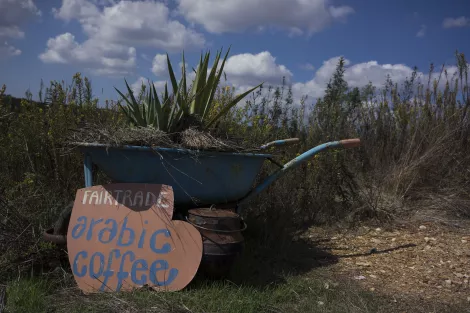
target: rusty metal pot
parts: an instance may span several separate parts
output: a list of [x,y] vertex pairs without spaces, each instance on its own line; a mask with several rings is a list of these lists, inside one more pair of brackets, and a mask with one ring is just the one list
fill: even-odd
[[223,278],[229,273],[236,260],[240,257],[244,249],[244,239],[241,233],[248,227],[239,215],[232,211],[223,209],[201,208],[188,211],[187,221],[200,231],[203,241],[203,254],[200,267],[200,271],[206,275],[215,278]]

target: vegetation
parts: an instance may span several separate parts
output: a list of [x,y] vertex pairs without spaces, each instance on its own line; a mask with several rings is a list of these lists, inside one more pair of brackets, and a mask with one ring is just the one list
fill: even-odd
[[[250,144],[259,144],[282,138],[299,137],[302,144],[285,148],[276,158],[283,162],[316,145],[331,140],[360,137],[363,147],[354,150],[325,152],[277,182],[252,202],[245,214],[251,229],[258,229],[255,234],[247,234],[254,257],[245,261],[244,266],[256,272],[239,272],[237,286],[227,282],[220,285],[197,285],[182,293],[165,295],[140,293],[131,301],[128,294],[106,299],[106,311],[149,309],[153,304],[170,312],[202,312],[213,311],[236,312],[303,312],[307,311],[337,312],[382,311],[376,307],[380,301],[343,284],[336,295],[332,295],[321,287],[326,278],[317,277],[305,282],[306,272],[299,273],[294,252],[280,253],[292,241],[293,231],[312,224],[346,222],[352,225],[371,219],[388,220],[404,217],[419,208],[434,210],[434,216],[450,215],[462,218],[470,216],[469,176],[470,94],[468,80],[468,65],[463,54],[456,53],[456,75],[450,76],[444,69],[435,77],[433,65],[427,78],[419,78],[417,70],[400,86],[388,78],[381,89],[368,85],[361,88],[349,88],[344,78],[344,60],[340,60],[335,73],[326,87],[325,96],[312,105],[304,98],[300,104],[294,104],[292,91],[287,87],[259,87],[242,106],[233,89],[218,83],[222,72],[205,77],[206,71],[199,71],[192,89],[186,88],[185,69],[179,84],[172,78],[176,116],[196,114],[204,119],[205,127],[217,127],[218,132],[236,135]],[[0,91],[0,248],[0,281],[7,282],[22,278],[8,287],[10,311],[27,312],[33,308],[47,307],[52,310],[73,311],[65,294],[70,286],[70,275],[60,269],[50,275],[49,270],[58,266],[68,269],[68,263],[62,250],[41,240],[42,232],[51,226],[84,182],[81,155],[64,145],[69,135],[86,121],[104,125],[126,125],[129,121],[137,125],[150,125],[173,132],[178,123],[157,111],[168,112],[170,95],[159,100],[153,87],[146,94],[137,97],[127,96],[127,108],[114,101],[107,101],[101,107],[93,96],[90,80],[76,73],[70,86],[53,80],[45,90],[41,89],[39,102],[33,101],[30,92],[21,100],[8,96],[5,85]],[[262,270],[288,263],[274,272],[286,281],[253,286],[250,280]],[[45,273],[54,283],[44,290],[40,282],[21,279]],[[75,294],[78,311],[94,311],[91,302]],[[259,175],[260,180],[274,167],[268,163]],[[346,305],[328,297],[340,297],[352,305]],[[99,173],[95,181],[105,183],[107,178]],[[207,67],[207,53],[199,67]],[[224,307],[220,299],[227,300],[231,307]],[[211,297],[209,302],[200,302],[206,297]],[[285,189],[288,181],[296,182]],[[99,298],[94,303],[105,305]],[[318,301],[326,303],[319,308]]]
[[143,88],[145,95],[140,101],[137,101],[132,90],[126,82],[129,97],[126,97],[123,93],[116,89],[128,105],[124,107],[118,102],[132,125],[143,127],[151,126],[165,132],[174,132],[183,130],[188,128],[194,124],[208,128],[212,126],[225,114],[245,97],[256,89],[261,86],[261,84],[231,99],[221,107],[215,116],[209,115],[213,111],[214,101],[214,97],[220,84],[220,80],[230,48],[226,54],[219,68],[221,52],[217,52],[214,62],[211,68],[208,67],[209,64],[210,52],[207,52],[203,58],[201,54],[199,64],[195,70],[195,78],[192,82],[192,86],[188,88],[185,58],[183,53],[181,78],[178,84],[175,74],[168,55],[167,56],[167,62],[169,74],[173,90],[173,94],[169,95],[166,83],[162,100],[160,101],[154,85],[150,84],[148,92]]

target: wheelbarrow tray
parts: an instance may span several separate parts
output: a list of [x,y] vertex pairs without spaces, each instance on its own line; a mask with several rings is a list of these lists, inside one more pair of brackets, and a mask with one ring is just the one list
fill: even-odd
[[[107,145],[83,143],[79,145],[79,149],[85,154],[85,176],[87,172],[87,167],[91,170],[91,163],[95,164],[102,171],[115,183],[147,183],[172,185],[174,192],[175,207],[187,208],[205,205],[228,203],[234,202],[249,194],[265,159],[270,158],[270,154],[201,151],[185,149],[139,146],[125,146],[115,147]],[[92,185],[90,170],[90,179],[85,178],[87,187]]]

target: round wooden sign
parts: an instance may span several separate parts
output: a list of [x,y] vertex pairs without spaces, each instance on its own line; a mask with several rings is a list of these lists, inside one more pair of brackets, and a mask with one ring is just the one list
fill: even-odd
[[80,289],[86,293],[123,291],[141,287],[146,285],[160,291],[170,291],[181,290],[194,278],[202,258],[202,239],[199,231],[187,222],[172,220],[173,210],[173,191],[171,186],[150,184],[112,184],[95,186],[78,190],[71,216],[67,237],[68,256],[75,279]]

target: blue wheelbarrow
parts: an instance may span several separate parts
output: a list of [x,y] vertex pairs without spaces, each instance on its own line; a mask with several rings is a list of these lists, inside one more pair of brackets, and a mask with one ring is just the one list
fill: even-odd
[[[352,148],[360,146],[360,139],[349,139],[324,143],[309,150],[283,165],[273,160],[273,155],[261,153],[215,152],[184,149],[142,146],[116,146],[86,143],[74,143],[84,154],[85,187],[93,186],[93,165],[102,170],[114,183],[141,183],[170,185],[173,189],[175,218],[185,220],[200,231],[203,241],[203,254],[200,266],[200,271],[211,277],[225,277],[244,250],[244,239],[241,233],[248,227],[240,215],[242,206],[286,173],[312,158],[316,153],[333,148]],[[66,231],[73,204],[72,202],[58,220],[55,227],[44,233],[44,240],[66,245]],[[268,159],[279,167],[258,185],[254,186],[257,177],[263,164]],[[273,146],[279,146],[299,142],[297,138],[272,141],[260,147],[259,152]],[[62,233],[55,231],[62,228]]]
[[[141,146],[114,146],[92,143],[74,143],[84,154],[85,187],[93,186],[92,173],[93,163],[108,176],[114,183],[142,183],[171,185],[174,192],[175,211],[193,208],[215,205],[230,206],[240,213],[242,206],[286,173],[312,158],[316,153],[333,148],[352,148],[360,146],[360,139],[348,139],[337,141],[329,142],[316,146],[283,165],[273,160],[273,155],[261,153],[219,152],[172,148]],[[280,167],[257,186],[253,186],[263,164],[268,159]],[[273,141],[260,147],[261,152],[272,146],[279,146],[299,142],[297,138]]]

